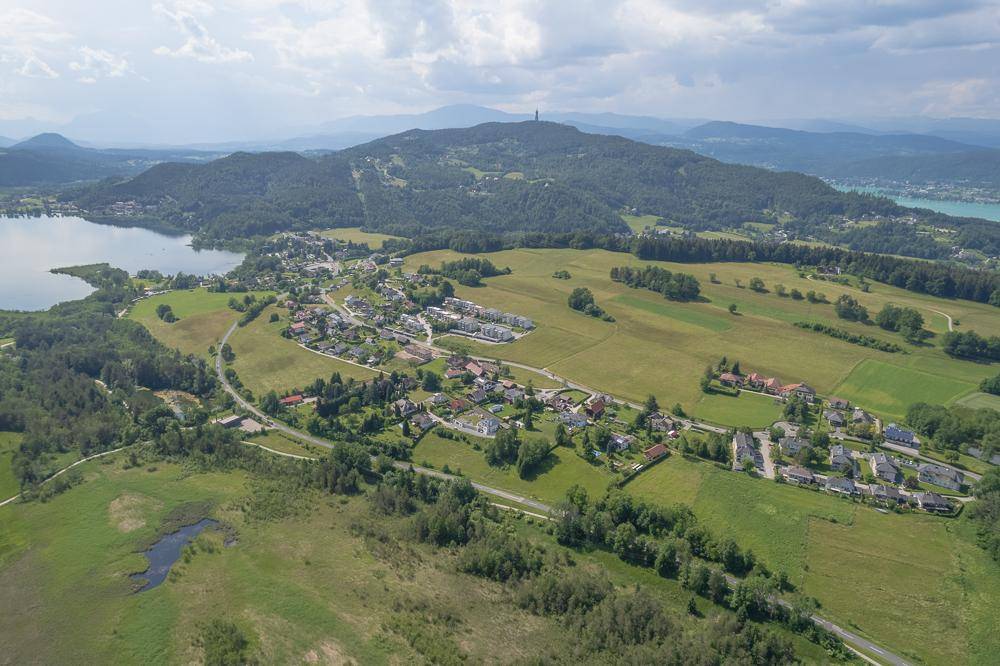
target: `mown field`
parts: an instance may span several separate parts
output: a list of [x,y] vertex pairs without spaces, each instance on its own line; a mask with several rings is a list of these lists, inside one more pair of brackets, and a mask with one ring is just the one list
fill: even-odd
[[[952,359],[940,351],[940,336],[947,328],[942,311],[960,321],[960,329],[992,335],[1000,334],[1000,320],[994,307],[965,301],[946,301],[873,282],[868,294],[856,287],[800,277],[792,266],[748,263],[680,264],[641,261],[631,255],[597,250],[520,249],[483,255],[501,267],[510,266],[513,274],[486,279],[486,287],[457,287],[458,296],[534,318],[539,329],[511,345],[471,345],[477,352],[545,368],[576,381],[639,402],[652,392],[663,405],[678,402],[693,416],[715,417],[712,401],[703,401],[697,382],[706,365],[725,357],[740,361],[742,369],[776,377],[787,383],[805,381],[822,393],[842,395],[890,419],[900,418],[910,397],[948,403],[974,391],[981,379],[996,373],[996,367]],[[845,292],[855,297],[874,315],[886,303],[915,307],[924,314],[928,327],[939,335],[925,347],[908,346],[898,334],[837,318],[831,304],[814,304],[776,295],[777,283],[788,289],[823,292],[831,302]],[[646,290],[631,289],[609,279],[610,268],[617,265],[641,266],[653,263],[673,271],[692,273],[700,280],[704,301],[695,303],[674,303]],[[796,321],[820,322],[902,345],[907,353],[891,354],[855,345],[791,326]],[[612,324],[571,311],[565,303],[570,292],[581,285],[592,290],[598,304],[617,319]],[[451,251],[437,251],[406,257],[406,270],[463,256]],[[745,288],[752,277],[761,277],[769,292],[757,293]],[[569,281],[550,277],[555,270],[569,271]],[[728,313],[729,304],[737,305],[737,315]]]
[[335,371],[345,378],[367,379],[376,375],[374,371],[305,349],[293,341],[280,336],[280,332],[288,323],[284,316],[276,322],[269,322],[270,314],[275,311],[282,315],[288,314],[274,306],[269,306],[250,324],[234,332],[229,342],[237,357],[232,364],[242,382],[258,396],[270,390],[282,392],[309,384],[318,377],[328,379]]
[[383,234],[363,231],[358,227],[351,227],[349,228],[339,228],[322,231],[320,235],[329,238],[352,242],[358,244],[367,243],[372,250],[377,250],[381,248],[385,240],[393,239],[399,237]]
[[679,502],[691,505],[698,517],[719,532],[728,534],[751,549],[773,570],[785,570],[801,592],[818,598],[823,615],[918,663],[992,663],[1000,645],[1000,570],[976,544],[972,526],[965,518],[949,519],[923,515],[885,515],[836,497],[746,477],[706,463],[673,456],[640,475],[625,488],[638,497],[664,504]]
[[[281,513],[282,496],[263,514],[247,509],[248,501],[273,488],[239,473],[198,473],[165,462],[124,470],[121,455],[86,465],[84,483],[45,503],[18,504],[0,509],[0,624],[3,663],[44,663],[187,664],[204,662],[198,640],[204,624],[217,618],[235,623],[249,639],[248,651],[257,663],[388,664],[417,663],[490,663],[524,661],[575,638],[555,621],[520,611],[498,584],[456,572],[454,552],[416,544],[406,538],[407,520],[374,515],[362,497],[347,498],[309,493],[286,500],[293,510]],[[146,568],[142,545],[155,538],[168,515],[190,502],[208,502],[210,515],[235,529],[236,543],[223,547],[220,535],[206,531],[159,587],[133,594],[127,574]],[[603,569],[614,584],[630,587],[640,585],[663,603],[678,625],[710,621],[722,611],[701,598],[696,603],[704,619],[693,618],[685,611],[690,594],[676,582],[625,564],[606,552],[573,552],[575,566]],[[822,650],[779,628],[809,664],[826,662]],[[555,551],[563,550],[536,528],[521,521],[511,527]]]
[[[241,314],[227,307],[231,297],[242,298],[243,294],[215,293],[198,287],[197,289],[170,292],[139,301],[130,311],[128,317],[144,325],[159,340],[169,347],[176,348],[185,353],[208,357],[208,348],[219,340],[233,323],[239,319]],[[168,304],[179,320],[168,324],[157,317],[156,309],[161,304]]]

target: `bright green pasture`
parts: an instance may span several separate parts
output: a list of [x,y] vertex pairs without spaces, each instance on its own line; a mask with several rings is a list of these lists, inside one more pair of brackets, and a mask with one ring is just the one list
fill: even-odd
[[655,215],[634,215],[622,214],[622,218],[634,233],[641,233],[647,227],[655,227],[661,218]]
[[351,227],[349,228],[338,228],[321,231],[320,235],[330,238],[358,244],[367,243],[372,250],[380,250],[385,240],[400,238],[399,237],[385,234],[364,231],[358,227]]
[[[231,297],[242,298],[245,294],[237,294],[210,292],[203,288],[175,291],[147,298],[135,304],[127,316],[143,325],[163,344],[187,354],[194,354],[207,357],[209,346],[216,344],[226,331],[241,315],[227,306]],[[157,317],[156,309],[161,304],[168,304],[179,320],[168,324]]]
[[782,418],[783,406],[775,402],[775,397],[742,391],[737,397],[719,393],[703,394],[696,404],[693,414],[697,418],[722,425],[736,427],[746,426],[755,427],[768,426]]
[[[602,496],[612,478],[605,468],[593,465],[583,460],[570,448],[556,446],[538,472],[527,479],[521,479],[514,468],[494,468],[487,464],[482,450],[475,451],[469,443],[441,438],[433,429],[421,439],[412,454],[413,461],[418,464],[426,462],[441,470],[446,463],[452,472],[460,472],[473,480],[547,502],[556,502],[564,498],[567,490],[575,483],[584,487],[591,496]],[[488,440],[469,436],[470,441],[480,444],[480,450]],[[525,435],[529,437],[541,435],[536,433]]]
[[905,414],[907,406],[916,402],[925,402],[933,404],[943,404],[975,388],[973,384],[908,368],[904,368],[871,359],[861,362],[835,390],[836,394],[870,410],[890,418],[901,419]]
[[304,387],[317,378],[328,379],[334,372],[338,372],[345,378],[369,379],[377,374],[369,369],[353,365],[337,359],[302,348],[295,342],[279,335],[286,322],[268,322],[270,313],[277,311],[275,306],[269,306],[250,324],[235,331],[228,341],[237,357],[232,365],[243,384],[251,389],[257,397],[272,389],[281,392]]
[[956,404],[975,409],[989,409],[1000,410],[1000,396],[980,392],[976,392],[965,396],[956,401]]

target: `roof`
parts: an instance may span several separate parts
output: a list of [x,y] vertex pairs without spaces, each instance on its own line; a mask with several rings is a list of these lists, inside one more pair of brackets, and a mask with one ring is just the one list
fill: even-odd
[[788,476],[793,476],[803,478],[814,479],[814,475],[812,471],[806,468],[798,466],[791,466],[784,469],[784,474]]
[[748,447],[753,448],[753,436],[744,432],[738,432],[734,435],[733,442],[737,448],[744,447]]
[[654,460],[667,454],[667,449],[665,445],[661,444],[657,444],[643,451],[645,458],[649,461]]

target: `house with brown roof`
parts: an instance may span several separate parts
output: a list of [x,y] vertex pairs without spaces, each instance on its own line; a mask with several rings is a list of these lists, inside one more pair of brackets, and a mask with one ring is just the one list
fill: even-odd
[[605,409],[605,404],[603,400],[597,399],[587,405],[585,410],[588,416],[589,416],[593,419],[599,419],[604,415]]
[[651,462],[660,458],[666,455],[668,450],[664,444],[657,444],[643,451],[643,454],[647,462]]

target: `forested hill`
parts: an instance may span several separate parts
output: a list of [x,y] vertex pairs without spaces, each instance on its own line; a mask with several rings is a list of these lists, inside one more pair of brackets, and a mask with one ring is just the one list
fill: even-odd
[[161,164],[132,179],[104,182],[68,195],[95,216],[117,201],[135,201],[143,205],[147,216],[209,238],[234,238],[292,228],[358,225],[408,235],[439,229],[461,228],[473,231],[626,232],[619,214],[624,208],[658,216],[693,229],[722,228],[786,213],[795,218],[819,220],[830,216],[899,212],[899,207],[885,199],[836,191],[813,177],[722,163],[687,151],[638,143],[621,137],[587,134],[567,125],[530,121],[518,123],[489,123],[470,128],[405,132],[313,160],[290,153],[237,154],[202,165]]

